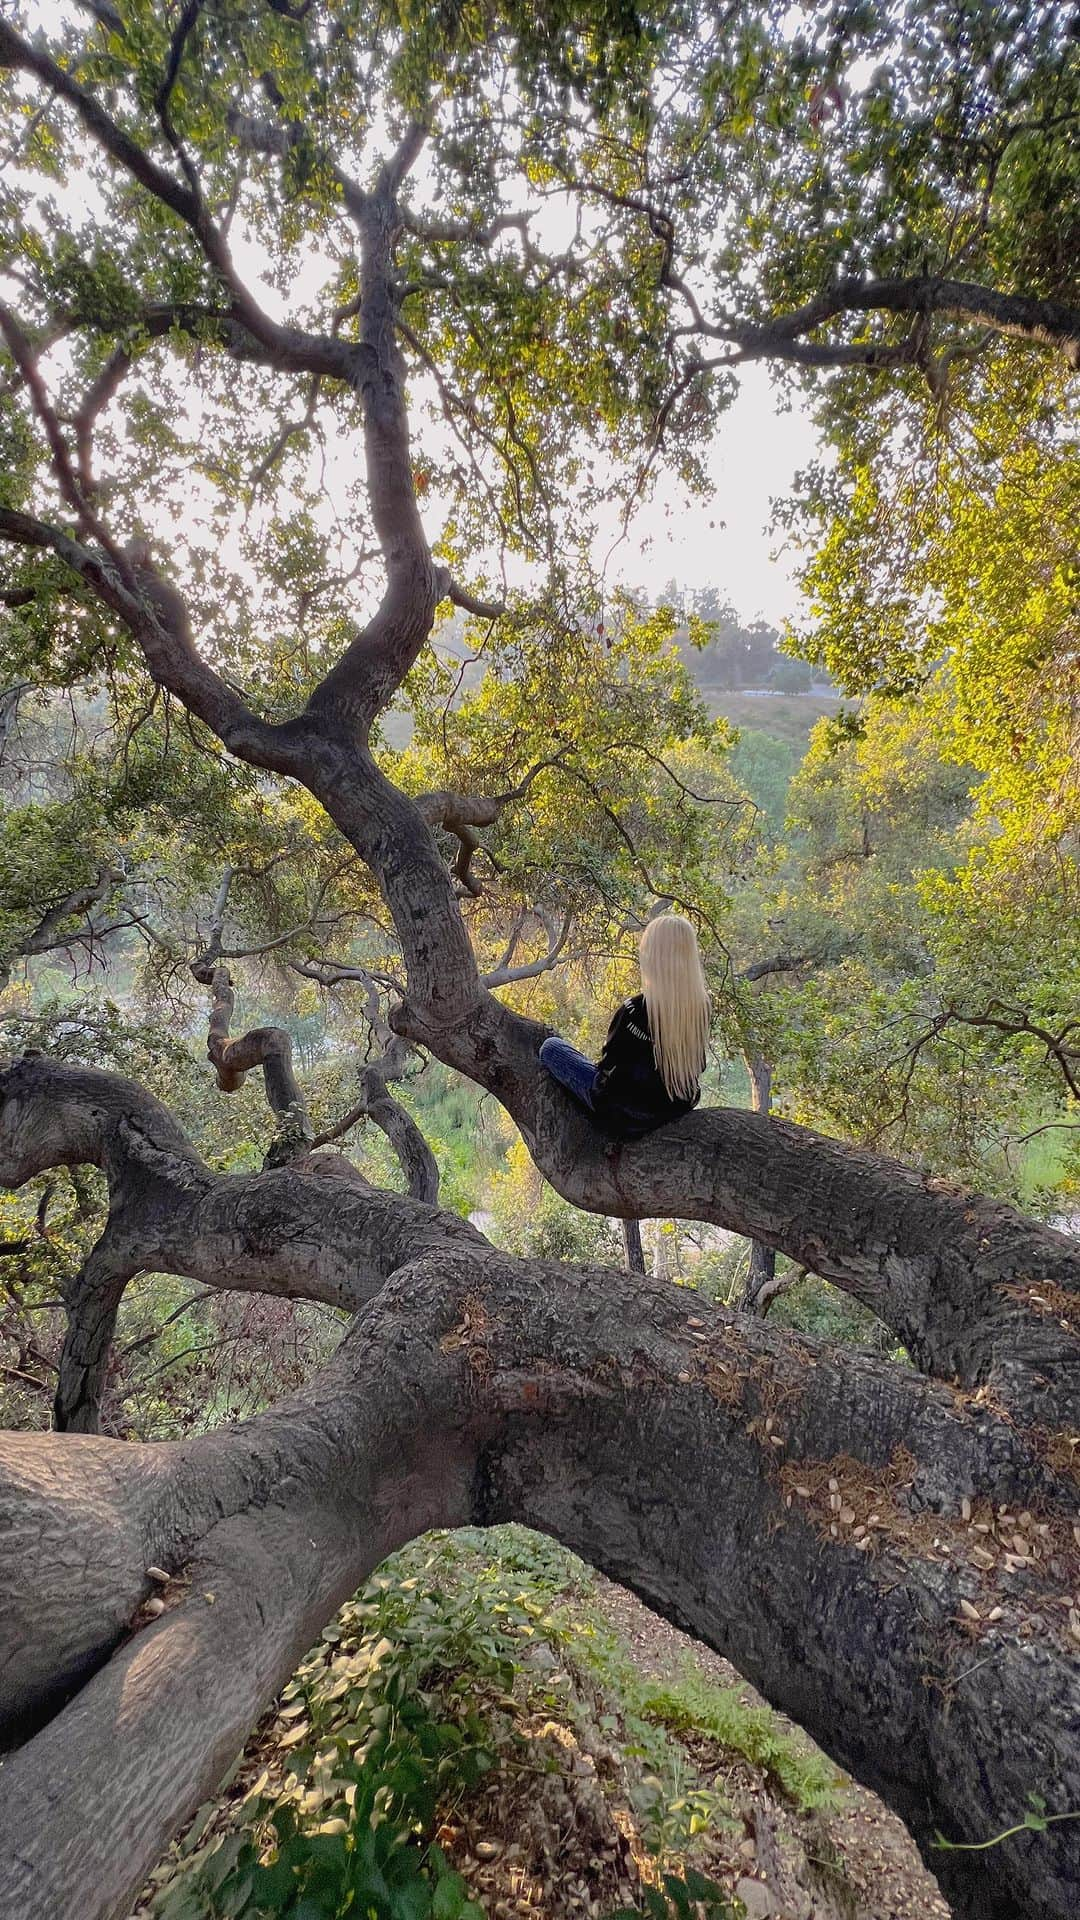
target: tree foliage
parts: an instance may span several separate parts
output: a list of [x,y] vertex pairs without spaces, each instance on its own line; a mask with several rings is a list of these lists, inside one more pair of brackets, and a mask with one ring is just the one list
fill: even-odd
[[[87,1877],[109,1910],[372,1560],[430,1524],[521,1516],[600,1558],[759,1671],[922,1824],[1002,1830],[1048,1767],[1075,1792],[1076,1249],[1063,1237],[939,1176],[985,1166],[1009,1104],[1037,1125],[1076,1098],[1075,961],[1042,952],[1075,893],[1075,446],[1068,411],[1079,340],[1074,214],[1079,66],[1073,25],[1057,7],[916,0],[792,11],[501,3],[418,10],[364,0],[17,1],[0,22],[0,574],[5,740],[24,698],[37,735],[65,765],[42,780],[26,735],[8,766],[0,856],[10,874],[4,964],[49,970],[52,1010],[13,987],[13,1024],[50,1031],[0,1077],[0,1174],[14,1188],[68,1168],[64,1245],[89,1239],[78,1183],[92,1166],[107,1189],[86,1189],[100,1230],[65,1285],[57,1422],[92,1435],[100,1426],[124,1294],[135,1275],[183,1276],[209,1292],[274,1295],[358,1317],[330,1364],[239,1435],[207,1431],[172,1449],[28,1433],[3,1437],[4,1513],[26,1545],[0,1591],[0,1703],[18,1725],[46,1722],[6,1768],[11,1900],[53,1915]],[[747,360],[768,359],[782,381],[810,381],[829,452],[801,487],[794,522],[809,528],[817,625],[801,644],[843,687],[873,697],[818,733],[783,828],[761,830],[727,751],[672,644],[671,616],[615,600],[597,563],[665,461],[690,487]],[[701,1307],[623,1273],[503,1252],[433,1199],[431,1154],[389,1082],[411,1072],[410,1048],[493,1094],[562,1198],[599,1216],[691,1217],[742,1233],[854,1295],[908,1352],[909,1367]],[[613,1144],[539,1069],[547,1020],[573,1006],[591,1043],[644,918],[676,903],[697,918],[727,1039],[746,1058],[755,1110],[709,1108],[642,1142]],[[176,1115],[189,1095],[178,1052],[151,1045],[164,1101],[88,1052],[137,1050],[121,1015],[87,1038],[59,991],[55,956],[115,959],[126,1002],[187,1027],[197,985],[221,1092],[263,1073],[275,1134],[265,1155],[203,1112],[194,1143]],[[1023,1898],[1037,1920],[1064,1920],[1074,1880],[1060,1825],[1048,1818],[1037,1857],[1004,1842],[968,1906]],[[798,1112],[861,1141],[871,1098],[898,1084],[885,1127],[921,1164],[904,1166],[768,1113],[770,1067]],[[395,1141],[407,1194],[320,1152],[369,1116]],[[321,993],[352,994],[358,1085],[321,1055]],[[139,1634],[149,1550],[198,1576]],[[530,1217],[511,1193],[522,1244],[591,1252],[545,1204]],[[95,1762],[122,1706],[127,1737],[107,1780]],[[323,1085],[298,1086],[293,1036]],[[466,616],[439,651],[438,609]]]

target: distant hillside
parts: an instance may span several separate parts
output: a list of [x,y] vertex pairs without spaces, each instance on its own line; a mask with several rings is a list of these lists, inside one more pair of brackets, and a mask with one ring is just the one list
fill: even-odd
[[[688,647],[681,649],[685,667],[698,688],[712,716],[724,715],[739,729],[754,730],[797,748],[799,760],[805,751],[811,728],[822,715],[836,711],[842,696],[825,686],[807,692],[789,693],[763,688],[719,689],[712,676],[715,666],[710,650],[700,651]],[[383,715],[379,726],[388,745],[399,750],[407,745],[412,733],[412,716],[396,705]],[[463,643],[448,621],[439,631],[437,651],[450,660],[467,658]],[[462,674],[454,700],[455,705],[483,679],[486,668],[482,661],[469,661]]]
[[723,716],[739,729],[739,739],[730,756],[731,771],[761,809],[772,835],[782,835],[787,811],[788,788],[806,752],[811,728],[824,715],[836,712],[840,696],[828,690],[799,694],[745,691],[730,692],[706,688],[701,691],[712,716]]
[[[836,713],[842,697],[838,692],[826,689],[796,694],[776,693],[769,691],[720,691],[713,687],[702,686],[701,691],[712,716],[724,716],[741,729],[753,729],[796,745],[804,753],[812,726],[824,715]],[[692,658],[688,663],[691,673],[693,668]]]

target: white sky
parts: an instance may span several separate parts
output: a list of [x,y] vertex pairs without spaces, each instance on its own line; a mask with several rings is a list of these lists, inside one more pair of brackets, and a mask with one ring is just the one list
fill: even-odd
[[803,598],[795,580],[797,554],[779,551],[782,535],[768,532],[772,500],[790,491],[795,474],[821,449],[816,430],[796,395],[790,411],[782,413],[766,367],[750,366],[741,371],[739,396],[722,419],[707,463],[716,493],[709,503],[689,502],[672,480],[661,478],[654,499],[636,513],[627,539],[611,554],[606,577],[654,592],[673,578],[687,588],[711,586],[747,621],[762,617],[778,627],[801,610]]

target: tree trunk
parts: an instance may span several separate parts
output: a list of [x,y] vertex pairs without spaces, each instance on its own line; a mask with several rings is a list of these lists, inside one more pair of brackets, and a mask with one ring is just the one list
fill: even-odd
[[[1003,1207],[757,1112],[699,1112],[634,1144],[607,1141],[537,1064],[544,1031],[485,993],[446,864],[422,812],[383,775],[369,747],[371,725],[421,653],[444,595],[468,604],[430,554],[415,496],[399,335],[398,192],[425,139],[418,119],[366,192],[342,180],[360,254],[356,338],[277,325],[228,269],[230,306],[213,337],[240,358],[326,382],[362,408],[369,510],[385,563],[384,598],[296,715],[264,721],[197,651],[179,596],[147,588],[76,511],[87,544],[21,510],[0,507],[4,537],[55,556],[125,624],[151,677],[251,767],[303,782],[379,883],[395,924],[408,987],[392,1026],[502,1100],[547,1180],[572,1203],[603,1215],[711,1220],[806,1265],[880,1314],[930,1379],[708,1308],[636,1275],[508,1261],[453,1216],[297,1165],[238,1180],[214,1177],[161,1106],[119,1078],[26,1059],[0,1078],[0,1178],[15,1186],[51,1165],[93,1163],[106,1170],[111,1214],[101,1246],[72,1292],[62,1403],[71,1425],[93,1426],[99,1368],[125,1275],[149,1268],[332,1301],[360,1314],[333,1363],[298,1396],[251,1423],[183,1444],[140,1448],[73,1434],[1,1437],[0,1705],[15,1732],[54,1712],[0,1774],[0,1913],[4,1920],[100,1920],[121,1914],[172,1830],[208,1791],[323,1619],[387,1548],[433,1523],[516,1518],[548,1529],[719,1649],[909,1818],[916,1832],[979,1841],[1023,1818],[1029,1794],[1053,1795],[1053,1812],[1080,1808],[1077,1663],[1068,1602],[1080,1591],[1073,1444],[1080,1407],[1080,1262],[1074,1244]],[[1065,1822],[956,1860],[961,1909],[984,1920],[1072,1920],[1076,1907],[1075,1831]],[[0,22],[0,40],[15,66],[68,99],[90,138],[128,170],[138,149],[70,70]],[[142,153],[139,182],[179,216],[216,277],[223,263],[199,197]],[[186,1574],[166,1615],[126,1638],[152,1563]]]
[[647,1271],[639,1220],[627,1218],[622,1222],[625,1253],[626,1267],[629,1272],[643,1274]]
[[[615,1272],[545,1266],[450,1242],[403,1269],[365,1309],[334,1360],[303,1392],[247,1425],[178,1445],[144,1446],[69,1436],[3,1435],[1,1514],[20,1551],[5,1557],[0,1607],[2,1707],[12,1731],[33,1723],[98,1662],[101,1669],[3,1766],[0,1916],[13,1920],[98,1920],[121,1914],[173,1829],[207,1793],[322,1621],[387,1549],[429,1525],[518,1520],[550,1532],[722,1653],[908,1819],[918,1837],[981,1839],[1022,1817],[1030,1793],[1052,1794],[1054,1812],[1080,1805],[1077,1659],[1057,1596],[1080,1583],[1075,1484],[1057,1476],[1028,1438],[987,1407],[886,1363],[794,1339],[696,1300],[690,1327],[685,1294]],[[1066,1823],[978,1854],[957,1856],[952,1896],[965,1913],[1061,1920],[1075,1913],[1075,1845]],[[184,1574],[171,1611],[125,1640],[123,1628],[149,1590],[147,1564]],[[1025,1532],[1029,1551],[1009,1560],[1000,1537]]]
[[[748,1269],[740,1304],[748,1311],[762,1313],[779,1289],[776,1277],[776,1247],[754,1238],[750,1244]],[[751,1111],[768,1116],[771,1107],[772,1067],[757,1051],[745,1051],[743,1057],[750,1083]]]

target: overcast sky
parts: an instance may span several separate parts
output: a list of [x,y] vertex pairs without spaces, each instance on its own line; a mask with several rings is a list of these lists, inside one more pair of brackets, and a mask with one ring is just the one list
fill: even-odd
[[673,578],[686,587],[714,586],[745,620],[762,617],[778,626],[800,611],[801,596],[794,578],[798,556],[789,551],[777,554],[782,535],[768,532],[772,499],[789,492],[795,473],[820,451],[817,433],[797,399],[790,412],[780,412],[767,369],[753,365],[741,370],[739,397],[721,420],[708,466],[717,489],[712,503],[689,503],[672,482],[661,479],[654,500],[635,514],[628,538],[612,553],[607,578],[654,591]]

